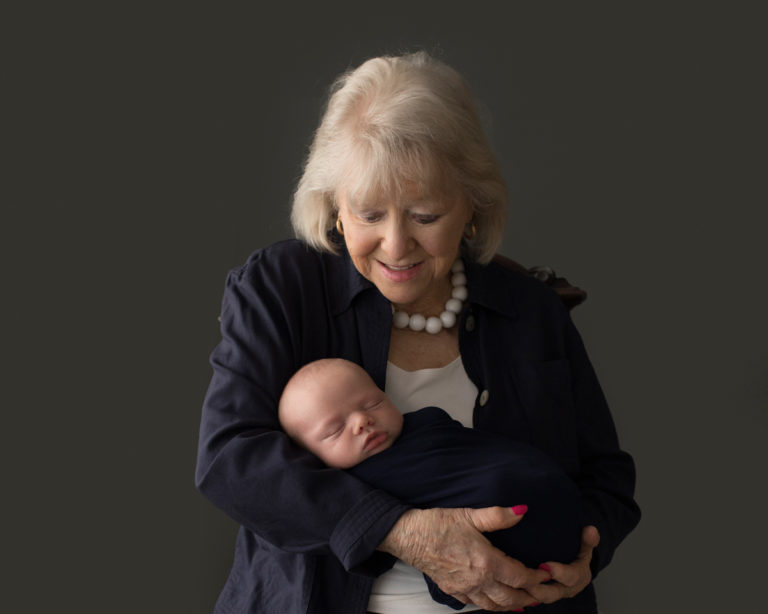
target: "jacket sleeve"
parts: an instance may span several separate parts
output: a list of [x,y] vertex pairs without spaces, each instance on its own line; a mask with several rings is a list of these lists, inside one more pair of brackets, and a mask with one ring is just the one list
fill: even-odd
[[201,493],[240,524],[274,546],[290,552],[335,555],[348,571],[374,574],[387,565],[388,556],[375,550],[407,507],[381,490],[376,490],[340,470],[327,468],[314,456],[294,445],[281,430],[277,417],[277,405],[282,388],[294,371],[310,359],[308,355],[323,344],[317,341],[327,323],[324,280],[317,256],[290,254],[272,256],[257,252],[245,266],[230,273],[227,279],[221,313],[221,341],[211,354],[213,375],[203,406],[195,484]]
[[605,398],[580,336],[567,313],[565,343],[570,365],[572,391],[576,412],[577,433],[580,470],[575,478],[583,496],[585,515],[585,525],[595,525],[600,533],[600,543],[593,553],[592,570],[594,575],[609,563],[617,546],[637,524],[640,518],[640,510],[634,499],[635,469],[632,457],[620,449],[615,426]]

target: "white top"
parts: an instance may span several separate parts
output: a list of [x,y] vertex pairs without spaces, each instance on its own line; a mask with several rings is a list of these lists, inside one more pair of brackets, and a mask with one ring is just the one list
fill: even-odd
[[473,411],[478,391],[467,375],[460,356],[444,367],[411,371],[406,371],[388,361],[386,377],[385,391],[397,408],[403,413],[409,413],[428,406],[435,406],[443,409],[453,418],[469,428],[473,427]]
[[[406,371],[389,362],[387,367],[385,391],[395,405],[404,414],[428,406],[440,407],[465,426],[472,428],[472,414],[478,391],[467,375],[459,356],[451,363],[441,368]],[[420,571],[398,560],[393,568],[375,579],[368,607],[368,611],[384,614],[446,614],[457,612],[448,606],[433,601]],[[459,612],[468,612],[482,609],[477,606],[466,606]]]

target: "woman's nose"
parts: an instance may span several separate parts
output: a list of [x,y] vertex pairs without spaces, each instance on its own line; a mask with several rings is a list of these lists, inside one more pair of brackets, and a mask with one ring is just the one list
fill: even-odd
[[398,264],[400,259],[407,255],[413,244],[413,240],[410,234],[407,223],[399,216],[392,216],[385,229],[381,244],[384,251],[392,261],[390,264]]

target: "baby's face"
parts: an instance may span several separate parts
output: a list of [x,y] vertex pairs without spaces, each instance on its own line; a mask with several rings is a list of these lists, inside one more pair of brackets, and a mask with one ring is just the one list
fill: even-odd
[[340,468],[348,468],[390,447],[402,430],[403,416],[384,393],[373,382],[363,369],[351,364],[325,369],[295,391],[290,404],[291,408],[287,417],[286,430],[306,448],[330,466]]

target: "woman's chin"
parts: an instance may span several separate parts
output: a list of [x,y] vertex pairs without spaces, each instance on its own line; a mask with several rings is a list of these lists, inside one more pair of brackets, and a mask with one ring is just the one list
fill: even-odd
[[376,284],[383,296],[392,303],[395,309],[404,311],[410,314],[417,313],[421,313],[427,315],[433,314],[434,315],[438,314],[444,309],[445,301],[450,297],[450,293],[443,292],[430,292],[421,285],[413,284],[408,287],[402,287],[392,288],[391,284],[387,284],[386,287]]

